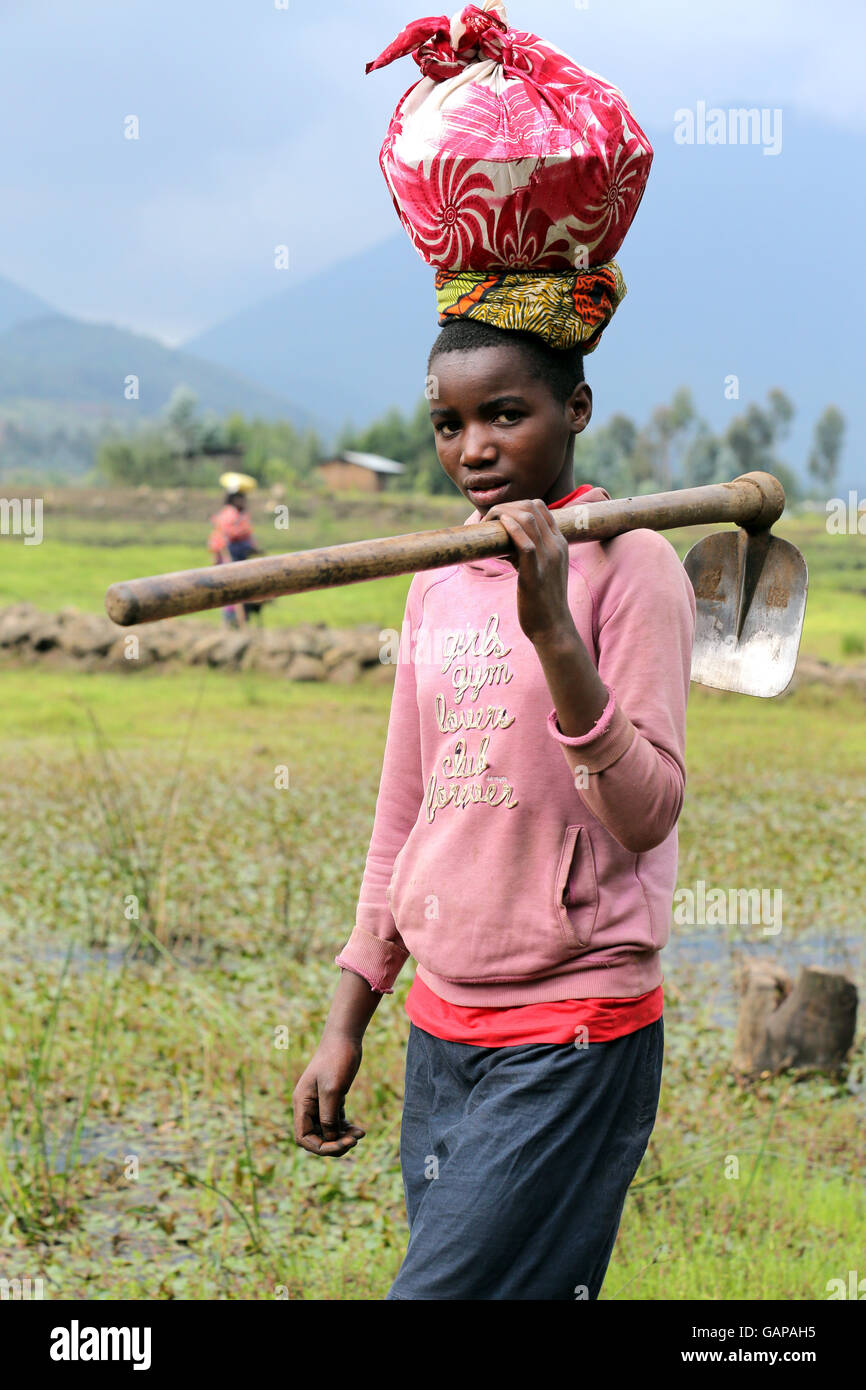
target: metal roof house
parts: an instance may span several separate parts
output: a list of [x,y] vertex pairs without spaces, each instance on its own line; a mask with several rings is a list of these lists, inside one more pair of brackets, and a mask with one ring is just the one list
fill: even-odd
[[322,460],[317,464],[327,485],[335,491],[348,490],[383,491],[388,477],[405,473],[404,465],[396,461],[368,453],[347,450]]

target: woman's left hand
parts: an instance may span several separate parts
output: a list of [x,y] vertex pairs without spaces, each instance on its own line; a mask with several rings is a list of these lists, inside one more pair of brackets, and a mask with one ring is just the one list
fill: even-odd
[[534,643],[574,630],[574,623],[568,604],[567,592],[569,547],[545,503],[537,498],[491,506],[482,520],[499,520],[507,530],[518,552],[517,558],[505,556],[518,572],[517,603],[518,618],[524,634]]

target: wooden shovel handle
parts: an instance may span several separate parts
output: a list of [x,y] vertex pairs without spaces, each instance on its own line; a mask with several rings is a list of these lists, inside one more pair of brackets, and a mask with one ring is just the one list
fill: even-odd
[[[463,525],[236,562],[114,583],[107,591],[105,604],[108,614],[118,625],[129,625],[197,611],[317,589],[340,586],[376,578],[443,567],[470,560],[509,554],[513,547],[505,527],[496,519],[470,526]],[[552,512],[555,522],[568,542],[605,539],[635,529],[665,530],[681,526],[732,521],[752,532],[768,529],[782,513],[785,500],[781,484],[770,474],[752,471],[728,483],[572,506]]]

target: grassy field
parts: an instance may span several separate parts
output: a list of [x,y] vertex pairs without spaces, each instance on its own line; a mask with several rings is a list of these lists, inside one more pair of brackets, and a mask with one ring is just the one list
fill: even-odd
[[[6,668],[0,906],[0,1026],[7,1129],[0,1153],[0,1276],[44,1278],[46,1297],[381,1299],[406,1245],[398,1146],[408,969],[371,1024],[348,1113],[367,1127],[367,1137],[342,1163],[324,1163],[292,1146],[289,1093],[318,1038],[337,971],[331,961],[350,931],[371,825],[389,702],[388,689],[294,685],[262,676],[203,671],[121,677]],[[866,882],[861,830],[866,721],[856,695],[811,685],[775,702],[750,701],[693,689],[689,723],[689,786],[681,829],[680,884],[784,884],[784,930],[768,944],[757,927],[696,933],[677,928],[666,958],[666,1058],[660,1118],[627,1204],[604,1299],[821,1299],[830,1280],[862,1266],[866,1229],[863,1159],[866,1053],[862,1029],[844,1080],[780,1078],[742,1087],[729,1073],[737,953],[767,950],[787,963],[845,961],[863,989]],[[274,769],[289,767],[289,790],[275,790]]]
[[[148,497],[141,501],[142,515],[131,521],[129,494],[93,494],[70,490],[46,501],[43,542],[38,546],[26,546],[11,536],[0,539],[0,605],[26,600],[47,611],[67,603],[84,611],[102,612],[106,588],[118,580],[207,565],[207,517],[215,502],[206,495]],[[829,662],[866,660],[866,546],[861,535],[828,535],[822,515],[785,518],[775,530],[803,550],[810,572],[810,591],[802,649],[807,655]],[[462,498],[405,498],[387,495],[309,504],[304,512],[290,511],[288,531],[274,531],[274,517],[260,500],[253,515],[259,543],[270,553],[306,549],[371,537],[460,524],[470,512]],[[398,630],[411,576],[399,576],[334,589],[295,595],[272,604],[263,613],[266,626],[320,621],[336,627],[367,623]],[[687,528],[669,535],[681,555],[709,528]],[[195,617],[218,624],[218,611]]]
[[[119,675],[5,665],[0,905],[0,1252],[0,1278],[44,1278],[46,1298],[382,1299],[406,1247],[398,1142],[410,964],[372,1022],[349,1110],[368,1135],[341,1163],[318,1161],[291,1143],[290,1092],[318,1039],[338,972],[332,960],[350,932],[372,824],[390,697],[388,687],[295,684],[263,675],[198,669]],[[691,687],[686,805],[680,822],[680,885],[783,888],[784,930],[675,928],[665,953],[666,1053],[661,1110],[650,1148],[630,1192],[603,1299],[824,1299],[828,1280],[865,1268],[866,1043],[862,1026],[845,1076],[736,1082],[729,1069],[736,1006],[735,971],[742,954],[773,954],[793,973],[802,962],[847,967],[862,991],[866,974],[866,883],[862,799],[866,736],[862,699],[849,689],[807,684],[776,701],[748,700]],[[64,493],[47,497],[43,545],[0,540],[0,604],[25,599],[49,611],[68,605],[98,612],[111,581],[202,564],[211,498],[186,494]],[[778,530],[804,549],[812,575],[804,651],[827,661],[862,661],[866,652],[866,556],[862,538],[828,536],[821,517],[788,519]],[[460,499],[321,499],[293,509],[289,535],[275,536],[262,498],[253,520],[270,552],[460,523],[468,513]],[[267,611],[267,622],[400,625],[408,576],[282,600]],[[275,788],[278,767],[289,768],[289,790]],[[700,534],[672,536],[682,552]]]

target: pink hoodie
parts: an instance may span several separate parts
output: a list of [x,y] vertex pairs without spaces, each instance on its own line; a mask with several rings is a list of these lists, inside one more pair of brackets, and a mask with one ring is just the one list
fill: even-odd
[[[569,546],[568,599],[575,623],[611,696],[594,729],[577,738],[561,734],[536,650],[519,627],[516,610],[517,573],[506,559],[489,558],[416,574],[409,587],[375,817],[353,931],[335,963],[365,977],[375,990],[389,993],[409,953],[417,960],[417,974],[437,995],[457,1005],[510,1006],[548,1000],[626,997],[646,993],[662,981],[659,952],[667,941],[677,869],[677,820],[684,800],[685,725],[695,613],[693,589],[670,543],[644,528],[603,542],[581,541]],[[596,487],[581,498],[581,506],[609,497]],[[465,524],[481,520],[476,510]]]

